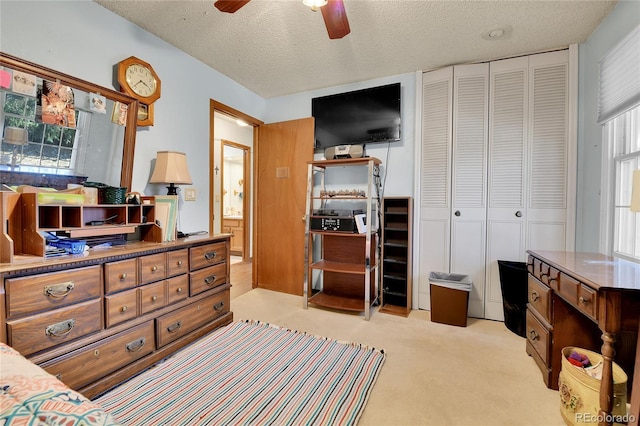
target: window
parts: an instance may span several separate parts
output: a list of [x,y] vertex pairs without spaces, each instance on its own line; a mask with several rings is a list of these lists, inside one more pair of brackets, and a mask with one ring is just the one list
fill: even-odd
[[612,214],[612,235],[611,248],[614,256],[640,262],[640,214],[631,211],[630,206],[633,170],[640,169],[640,105],[619,116],[606,122],[604,126],[604,132],[605,142],[609,147],[612,184],[612,196],[610,201],[613,208]]
[[[17,147],[22,166],[44,167],[58,169],[72,169],[77,129],[54,125],[44,124],[36,121],[36,113],[37,109],[36,98],[13,93],[4,92],[3,106],[2,110],[4,118],[3,129],[9,126],[13,127],[26,128],[28,132],[28,141],[27,145]],[[0,149],[3,158],[11,156],[16,146],[8,144],[3,142]],[[80,111],[76,110],[76,122],[80,123]]]

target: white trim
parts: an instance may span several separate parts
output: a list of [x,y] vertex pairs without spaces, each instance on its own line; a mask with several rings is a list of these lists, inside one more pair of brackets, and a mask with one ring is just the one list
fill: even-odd
[[608,127],[604,124],[601,128],[602,152],[600,198],[600,216],[599,251],[604,254],[611,255],[613,235],[612,231],[613,219],[613,187],[612,146],[610,139],[606,133]]
[[421,189],[420,185],[421,179],[422,139],[422,120],[423,110],[422,106],[423,90],[423,71],[415,71],[415,109],[414,148],[414,172],[413,199],[413,239],[414,243],[412,249],[412,277],[411,281],[412,285],[412,309],[419,309],[419,279],[420,251],[420,225],[421,221],[420,212],[420,193]]
[[579,48],[577,44],[572,44],[569,46],[568,79],[568,115],[567,154],[568,158],[567,169],[567,184],[566,201],[567,205],[566,220],[566,251],[575,251],[577,212],[577,165],[578,123],[579,83]]

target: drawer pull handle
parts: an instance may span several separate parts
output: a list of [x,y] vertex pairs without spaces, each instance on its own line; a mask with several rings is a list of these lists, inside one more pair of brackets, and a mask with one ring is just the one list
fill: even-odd
[[531,301],[534,302],[540,299],[540,298],[539,294],[535,291],[534,290],[531,294]]
[[66,296],[73,290],[75,285],[73,281],[63,283],[44,287],[44,295],[48,297],[58,298],[62,298]]
[[156,272],[158,268],[156,267],[158,266],[153,266],[151,269],[152,272]]
[[124,313],[125,312],[129,309],[128,308],[125,304],[124,306],[122,306],[120,310]]
[[54,376],[59,380],[62,380],[62,373],[59,373]]
[[73,328],[74,328],[75,324],[75,319],[70,319],[58,323],[47,326],[45,330],[45,333],[47,336],[62,337],[70,333]]
[[180,260],[178,261],[177,262],[177,266],[182,266],[183,262]]
[[217,278],[216,275],[213,275],[206,277],[204,280],[207,285],[211,285],[214,284]]
[[126,280],[127,276],[127,274],[126,273],[122,273],[120,277],[121,282],[122,281]]
[[214,310],[219,311],[223,309],[225,304],[223,303],[225,302],[219,302],[213,306]]
[[167,331],[170,333],[173,333],[178,331],[182,326],[182,321],[179,321],[167,327]]
[[529,333],[530,339],[534,341],[539,339],[539,335],[532,329]]
[[141,337],[141,338],[135,340],[125,345],[127,351],[130,352],[136,352],[141,350],[144,346],[146,342],[146,338],[145,337]]
[[215,258],[217,255],[218,254],[214,251],[210,252],[208,252],[204,254],[204,258],[207,260],[211,260]]
[[592,301],[589,299],[587,299],[582,296],[580,296],[579,299],[579,303],[583,305],[589,304]]
[[182,293],[183,289],[181,288],[177,288],[177,293]]
[[153,302],[157,301],[158,297],[157,299],[157,295],[156,297],[155,295],[151,297],[151,301]]

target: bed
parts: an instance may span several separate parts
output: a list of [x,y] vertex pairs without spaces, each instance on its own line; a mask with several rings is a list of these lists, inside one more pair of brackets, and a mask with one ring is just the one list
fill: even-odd
[[48,373],[40,367],[30,362],[14,349],[0,342],[0,425],[61,425],[70,426],[119,425],[110,414],[106,412],[99,406],[77,392],[69,388],[54,376]]

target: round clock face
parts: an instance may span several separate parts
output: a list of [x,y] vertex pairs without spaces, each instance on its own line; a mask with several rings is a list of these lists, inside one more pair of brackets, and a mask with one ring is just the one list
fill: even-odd
[[141,97],[148,97],[154,94],[157,89],[157,83],[155,78],[151,71],[146,67],[140,64],[134,64],[127,67],[125,74],[126,81],[132,91]]

